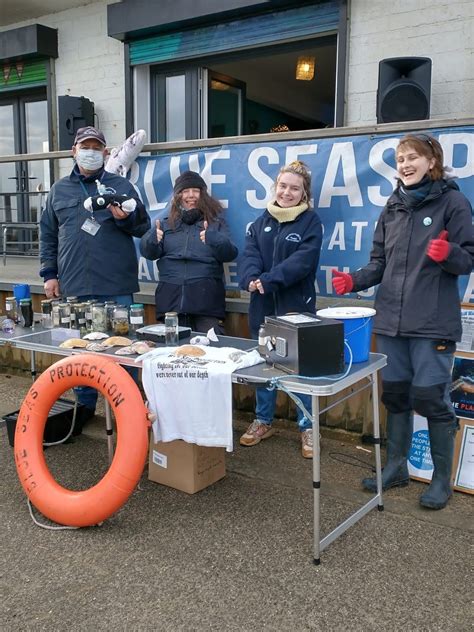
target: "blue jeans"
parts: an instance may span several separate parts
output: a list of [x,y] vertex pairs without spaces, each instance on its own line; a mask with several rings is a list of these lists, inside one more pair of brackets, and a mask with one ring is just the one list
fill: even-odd
[[[95,411],[98,395],[96,390],[91,387],[85,386],[79,386],[74,388],[77,398],[79,403]],[[133,302],[133,295],[87,295],[78,297],[79,301],[83,302],[94,299],[100,302],[110,301],[114,301],[118,304],[127,306],[128,308]],[[133,367],[124,367],[134,380],[134,381],[138,383],[138,369]]]
[[[256,388],[256,411],[255,411],[257,420],[268,425],[272,425],[275,410],[277,394],[278,393],[277,389],[269,390],[263,387]],[[297,408],[297,421],[300,432],[312,428],[312,422],[305,416],[298,406]],[[301,400],[308,412],[312,412],[311,399],[310,395],[299,394],[298,396]]]

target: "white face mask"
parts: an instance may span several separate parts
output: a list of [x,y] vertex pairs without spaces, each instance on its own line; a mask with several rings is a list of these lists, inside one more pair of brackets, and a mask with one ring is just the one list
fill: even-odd
[[80,167],[88,171],[96,171],[102,167],[104,163],[104,159],[103,152],[98,150],[90,149],[78,149],[75,156],[75,160]]

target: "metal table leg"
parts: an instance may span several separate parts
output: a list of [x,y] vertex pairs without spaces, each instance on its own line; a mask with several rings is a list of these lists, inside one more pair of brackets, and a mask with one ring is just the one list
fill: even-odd
[[35,355],[35,351],[31,351],[30,358],[30,370],[33,383],[34,382],[36,378],[36,372]]
[[320,565],[320,439],[319,416],[319,397],[312,394],[312,414],[313,436],[313,477],[314,515],[314,564]]
[[112,462],[114,454],[113,435],[113,431],[112,416],[110,407],[109,403],[107,399],[105,399],[105,406],[106,428],[108,450],[109,466]]
[[3,226],[2,244],[3,250],[3,264],[5,267],[6,263],[6,258],[7,232],[8,228],[7,226]]
[[384,508],[382,496],[382,471],[381,462],[380,439],[379,409],[378,404],[378,386],[377,375],[376,373],[372,375],[373,420],[374,432],[375,455],[376,469],[377,495],[378,501],[378,510],[382,512]]
[[[368,376],[371,381],[371,386],[373,401],[374,429],[376,466],[377,488],[377,494],[373,497],[359,509],[321,540],[317,545],[315,540],[315,564],[319,563],[317,556],[322,551],[332,542],[349,528],[357,522],[370,511],[377,506],[380,511],[383,510],[382,493],[381,459],[380,452],[379,420],[378,399],[377,371]],[[316,520],[316,493],[315,495],[315,522]],[[314,490],[318,492],[318,504],[319,502],[319,490]],[[319,536],[319,521],[318,523],[318,538]],[[315,539],[316,537],[316,528],[315,530]]]

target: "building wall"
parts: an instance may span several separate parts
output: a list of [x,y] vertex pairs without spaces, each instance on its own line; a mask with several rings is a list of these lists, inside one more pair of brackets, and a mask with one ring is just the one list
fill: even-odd
[[38,22],[43,25],[58,29],[58,58],[55,62],[55,84],[56,96],[62,95],[85,96],[95,103],[96,123],[103,131],[110,147],[123,141],[125,133],[124,61],[122,43],[107,36],[107,0],[99,0],[98,2],[48,15],[13,25],[9,25],[1,30],[7,30]]
[[431,118],[465,118],[473,115],[474,91],[474,3],[470,0],[390,0],[349,0],[348,62],[345,125],[376,124],[376,98],[379,61],[386,58],[404,56],[429,56],[433,60],[432,73]]

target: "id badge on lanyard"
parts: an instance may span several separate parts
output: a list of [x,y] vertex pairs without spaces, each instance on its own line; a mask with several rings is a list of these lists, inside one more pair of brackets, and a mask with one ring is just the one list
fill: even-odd
[[[90,215],[84,222],[81,227],[81,229],[92,236],[95,236],[98,232],[102,226],[97,222],[92,211]],[[89,193],[81,180],[80,179],[80,184],[86,196],[86,200],[89,196]]]

